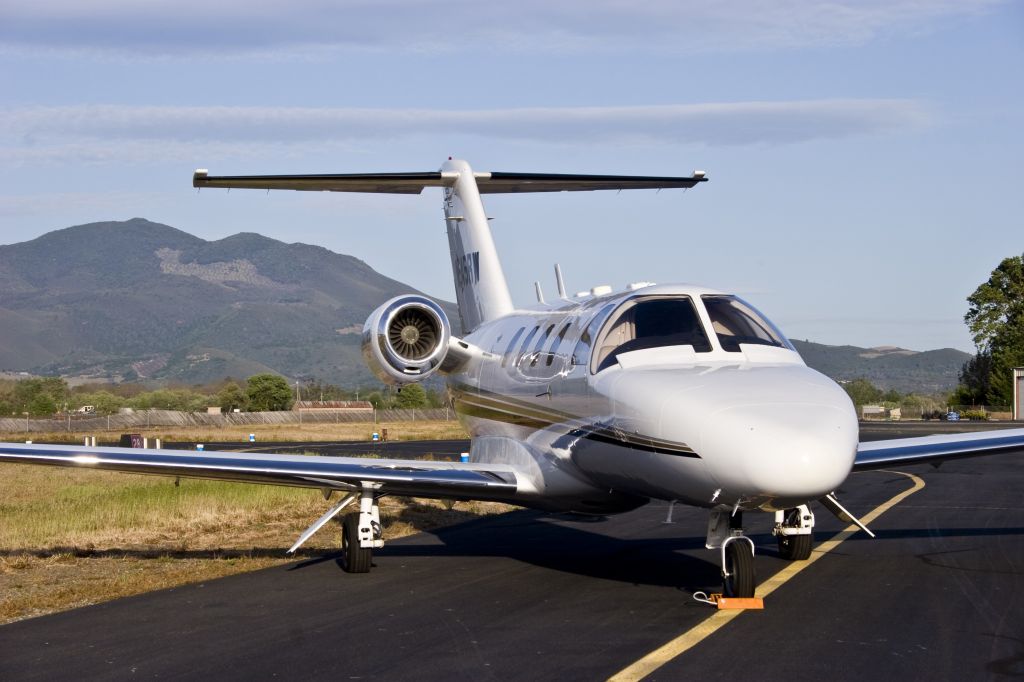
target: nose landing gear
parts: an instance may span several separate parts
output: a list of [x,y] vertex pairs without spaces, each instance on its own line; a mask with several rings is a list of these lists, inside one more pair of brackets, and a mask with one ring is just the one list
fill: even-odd
[[716,511],[711,512],[709,520],[706,544],[707,549],[720,549],[723,581],[723,591],[726,596],[731,597],[749,598],[754,596],[756,581],[754,566],[754,546],[752,541],[743,534],[742,521],[742,512]]

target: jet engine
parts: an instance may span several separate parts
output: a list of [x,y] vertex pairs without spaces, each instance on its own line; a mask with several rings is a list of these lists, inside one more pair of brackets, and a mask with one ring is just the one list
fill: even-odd
[[437,371],[448,352],[451,335],[450,323],[442,308],[428,298],[416,295],[406,295],[391,299],[375,310],[368,318],[363,328],[362,349],[364,360],[376,376],[386,383],[399,385],[421,381]]

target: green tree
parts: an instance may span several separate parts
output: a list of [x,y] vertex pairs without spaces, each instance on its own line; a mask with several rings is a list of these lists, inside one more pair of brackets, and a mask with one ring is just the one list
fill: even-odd
[[842,385],[855,405],[859,406],[880,402],[883,396],[882,391],[872,384],[869,380],[862,378],[857,378]]
[[[1012,367],[1024,366],[1024,255],[1005,258],[991,274],[989,280],[981,285],[967,298],[969,309],[964,318],[971,332],[978,350],[977,363],[972,367],[965,365],[961,380],[966,376],[975,383],[968,385],[971,390],[976,392],[986,384],[970,376],[970,372],[983,371],[985,363],[990,363],[987,374],[987,387],[985,398],[989,405],[1009,405],[1012,400]],[[985,353],[989,356],[989,360],[981,360]]]
[[427,399],[426,392],[421,385],[414,383],[402,387],[396,399],[396,407],[400,409],[420,409],[427,406]]
[[293,396],[286,380],[282,377],[271,374],[260,374],[249,377],[246,391],[249,401],[249,409],[255,411],[280,411],[289,409],[293,401]]
[[245,392],[237,383],[232,382],[225,386],[217,393],[216,402],[225,412],[231,412],[235,409],[243,410],[247,409],[249,401],[248,397]]
[[[19,412],[28,411],[34,414],[33,409],[42,409],[44,405],[54,405],[53,409],[41,414],[52,414],[68,400],[68,387],[66,381],[58,377],[45,377],[20,380],[15,384],[12,394],[12,402],[15,410]],[[45,396],[46,400],[42,400],[39,396]]]
[[74,402],[69,404],[69,408],[76,409],[84,405],[93,405],[97,415],[108,415],[116,413],[119,409],[125,405],[125,399],[115,395],[105,390],[102,390],[91,393],[78,394],[74,396]]
[[33,397],[27,406],[27,411],[33,416],[51,416],[58,411],[57,404],[49,394],[40,392]]

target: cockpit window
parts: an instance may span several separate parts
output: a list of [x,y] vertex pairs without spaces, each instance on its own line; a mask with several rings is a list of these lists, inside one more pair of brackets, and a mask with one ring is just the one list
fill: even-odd
[[618,354],[657,347],[689,345],[698,353],[710,352],[712,347],[702,326],[692,300],[688,297],[640,299],[628,302],[621,307],[614,318],[605,327],[593,359],[592,370],[598,372],[616,363]]
[[781,332],[776,328],[755,309],[741,299],[733,296],[717,295],[705,295],[701,297],[706,308],[714,330],[723,349],[729,352],[740,352],[740,344],[759,344],[793,349],[791,345]]

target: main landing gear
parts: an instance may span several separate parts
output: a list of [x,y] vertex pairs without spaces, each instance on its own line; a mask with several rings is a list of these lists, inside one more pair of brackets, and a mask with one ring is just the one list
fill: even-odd
[[754,566],[754,546],[752,541],[742,533],[742,512],[712,511],[709,520],[706,545],[707,549],[720,549],[723,581],[723,591],[726,596],[731,597],[749,598],[754,596],[756,581]]
[[372,549],[383,547],[383,543],[378,504],[373,489],[365,488],[361,491],[359,512],[346,514],[342,520],[342,553],[341,562],[343,570],[350,573],[368,573],[372,565]]
[[[372,549],[383,547],[382,531],[377,501],[380,484],[373,482],[363,482],[360,488],[347,493],[343,499],[313,523],[288,550],[289,555],[293,553],[315,533],[343,510],[358,500],[359,511],[342,516],[342,553],[341,562],[343,570],[352,573],[367,573],[372,566]],[[329,499],[333,491],[328,489],[324,491],[324,499]]]

